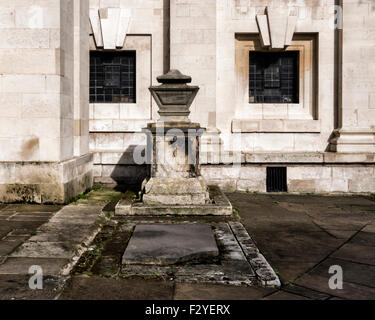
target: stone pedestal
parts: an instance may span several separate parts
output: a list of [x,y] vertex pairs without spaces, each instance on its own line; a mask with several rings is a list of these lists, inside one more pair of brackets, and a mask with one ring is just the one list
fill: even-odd
[[147,162],[150,166],[149,178],[144,181],[142,188],[142,202],[136,202],[126,199],[121,200],[116,206],[116,215],[232,215],[232,207],[229,201],[219,188],[214,186],[208,186],[200,171],[199,155],[201,135],[206,131],[197,123],[192,123],[189,119],[189,109],[199,89],[200,88],[186,85],[191,82],[191,78],[182,74],[176,70],[172,70],[165,75],[157,78],[161,85],[149,88],[159,107],[160,120],[156,123],[149,124],[143,131],[147,134],[147,149],[146,156]]
[[191,82],[191,78],[183,75],[175,69],[157,79],[162,85],[149,88],[159,107],[160,120],[156,123],[151,124],[143,131],[147,134],[148,160],[151,165],[150,174],[150,179],[144,183],[143,194],[143,202],[147,205],[204,205],[210,202],[207,184],[200,174],[199,155],[200,139],[205,130],[197,123],[191,123],[188,117],[190,113],[189,108],[199,89],[198,87],[189,86],[185,83]]

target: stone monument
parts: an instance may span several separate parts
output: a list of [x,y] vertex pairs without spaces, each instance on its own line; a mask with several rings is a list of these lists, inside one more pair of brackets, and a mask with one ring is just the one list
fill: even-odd
[[191,105],[199,90],[199,87],[188,85],[192,81],[191,77],[184,75],[177,70],[170,70],[168,73],[157,78],[160,85],[150,87],[149,89],[159,108],[160,119],[154,123],[150,123],[143,131],[147,136],[146,160],[150,166],[149,177],[142,183],[142,201],[138,202],[127,199],[121,200],[116,207],[116,215],[232,215],[232,207],[229,201],[217,186],[209,186],[201,175],[199,159],[200,139],[205,130],[200,124],[191,122],[189,118]]
[[154,86],[150,88],[152,95],[159,107],[160,118],[158,122],[149,124],[144,131],[147,135],[148,159],[151,164],[150,178],[144,186],[143,203],[148,204],[158,204],[173,205],[182,204],[186,205],[201,204],[206,204],[210,201],[207,184],[200,174],[199,155],[200,136],[206,131],[197,123],[192,123],[189,119],[190,107],[198,92],[199,87],[187,85],[192,81],[191,77],[183,75],[177,70],[172,70],[157,79],[161,86]]

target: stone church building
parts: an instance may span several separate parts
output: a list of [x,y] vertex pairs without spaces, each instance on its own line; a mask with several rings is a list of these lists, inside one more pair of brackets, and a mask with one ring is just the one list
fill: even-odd
[[155,78],[174,68],[192,77],[192,84],[201,87],[191,109],[190,119],[208,129],[202,138],[200,157],[202,174],[209,183],[219,185],[227,191],[313,193],[375,193],[375,0],[22,0],[0,0],[0,202],[25,201],[43,203],[66,202],[92,186],[93,182],[140,184],[147,174],[148,167],[134,162],[133,152],[135,148],[146,145],[146,136],[142,129],[159,118],[158,108],[149,91],[149,87],[158,84]]

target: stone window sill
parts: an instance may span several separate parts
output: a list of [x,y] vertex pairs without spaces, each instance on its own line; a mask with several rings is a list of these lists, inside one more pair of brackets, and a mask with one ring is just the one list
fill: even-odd
[[244,120],[234,119],[232,122],[232,133],[321,133],[321,124],[320,120],[289,120],[285,119],[267,120]]

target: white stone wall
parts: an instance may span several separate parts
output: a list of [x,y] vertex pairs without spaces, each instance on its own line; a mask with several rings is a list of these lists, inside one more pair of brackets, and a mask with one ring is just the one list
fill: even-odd
[[[61,148],[62,124],[61,115],[63,99],[60,95],[60,88],[62,80],[63,67],[62,48],[60,44],[61,29],[60,24],[60,1],[2,1],[0,7],[0,109],[0,151],[0,161],[58,161],[62,159]],[[70,86],[69,81],[66,85],[68,91]]]
[[[218,1],[217,8],[217,114],[217,125],[222,134],[227,149],[231,149],[237,140],[237,134],[232,134],[234,125],[237,120],[244,122],[256,118],[258,128],[242,135],[243,151],[254,152],[282,151],[289,152],[308,151],[323,152],[327,147],[327,142],[334,128],[334,30],[331,24],[331,19],[334,13],[333,1],[246,1]],[[300,110],[309,106],[265,105],[259,105],[257,110],[250,104],[243,100],[233,100],[241,84],[236,73],[236,51],[234,38],[236,34],[259,34],[258,27],[256,20],[256,15],[265,13],[266,5],[280,12],[284,10],[289,14],[297,17],[295,35],[301,34],[314,35],[318,34],[318,67],[320,71],[318,75],[318,99],[312,108],[317,109],[316,116],[308,122],[299,116]],[[306,124],[296,129],[297,120]],[[248,86],[248,78],[240,80]],[[313,123],[313,120],[318,120],[319,126]],[[284,122],[289,119],[294,121]],[[311,86],[307,89],[312,90]]]
[[[225,173],[228,168],[217,171],[217,179],[207,176],[210,181],[223,183],[241,190],[251,189],[261,192],[265,187],[265,166],[268,162],[277,159],[280,152],[298,160],[294,162],[283,162],[291,166],[290,188],[297,191],[310,190],[332,192],[341,191],[354,192],[355,177],[337,185],[334,180],[323,175],[323,171],[332,170],[336,162],[353,166],[362,162],[369,165],[367,152],[374,152],[375,141],[373,131],[375,119],[372,115],[374,96],[372,88],[374,83],[372,68],[374,2],[370,0],[344,0],[344,30],[341,43],[340,33],[334,29],[335,15],[335,5],[341,1],[327,0],[310,1],[306,0],[218,0],[214,1],[180,0],[170,0],[170,68],[176,68],[193,77],[193,84],[200,86],[200,91],[191,108],[191,119],[207,127],[210,133],[202,144],[206,150],[214,151],[208,158],[216,158],[219,164],[223,159],[219,152],[220,146],[225,150],[239,150],[246,154],[242,165],[249,165],[246,161],[250,154],[263,159],[259,166],[249,166],[236,180],[231,173],[227,177]],[[249,43],[242,39],[255,39],[261,44],[256,16],[269,14],[271,38],[282,37],[282,18],[287,14],[296,22],[295,33],[288,49],[301,51],[300,103],[296,105],[254,105],[248,103],[248,61],[238,60],[240,50],[245,50],[243,57],[247,58],[246,49]],[[158,120],[156,104],[152,102],[149,119],[143,116],[143,107],[134,110],[128,105],[99,105],[91,106],[90,126],[92,131],[90,149],[95,152],[96,175],[101,182],[107,178],[111,181],[122,169],[125,177],[137,176],[137,168],[129,161],[133,146],[146,143],[140,131],[148,122]],[[152,36],[152,49],[151,82],[155,85],[155,79],[162,71],[163,58],[166,54],[163,26],[169,22],[165,18],[166,6],[165,1],[128,1],[124,0],[106,1],[93,0],[91,6],[97,8],[114,7],[131,9],[131,21],[129,35],[143,33]],[[309,168],[297,154],[308,153],[324,158],[329,148],[344,152],[358,152],[336,157],[328,169],[313,169],[328,166],[324,161]],[[318,178],[312,183],[304,176],[293,178],[294,168],[302,165],[302,171],[315,172]],[[337,123],[342,124],[341,143],[346,146],[331,147]],[[212,164],[212,172],[221,166]],[[140,21],[148,21],[148,27]],[[149,96],[144,89],[144,96]],[[368,191],[370,187],[363,188]]]
[[[90,8],[94,14],[101,10],[125,10],[129,18],[129,22],[123,47],[118,46],[116,50],[136,50],[136,103],[114,103],[108,104],[104,103],[90,104],[90,149],[94,154],[95,171],[96,181],[107,183],[114,183],[122,181],[129,183],[140,183],[147,173],[145,167],[136,167],[132,158],[132,149],[138,145],[146,145],[146,137],[141,131],[148,123],[158,119],[156,103],[151,99],[151,95],[148,89],[151,85],[157,85],[156,77],[163,74],[169,67],[168,29],[169,23],[169,1],[161,0],[152,1],[148,0],[90,0]],[[118,28],[115,22],[112,27],[104,22],[104,31],[103,31],[103,19],[100,23],[104,40],[113,38],[117,35],[120,28],[125,27],[120,23]],[[91,40],[91,50],[97,50],[95,43]]]
[[[282,164],[287,167],[287,184],[289,193],[354,193],[373,193],[375,189],[375,181],[374,177],[375,171],[375,164],[352,165],[318,164],[311,165],[300,163],[298,164]],[[267,193],[266,182],[266,171],[267,165],[263,164],[245,164],[238,169],[232,166],[208,165],[202,166],[202,173],[208,183],[218,185],[226,192],[242,191],[263,193]],[[272,166],[279,166],[276,163]]]
[[[238,149],[243,153],[243,165],[237,178],[230,169],[219,164],[205,164],[203,171],[208,180],[242,190],[265,191],[265,166],[279,159],[278,163],[289,167],[288,179],[290,191],[335,192],[368,192],[374,190],[373,171],[375,147],[375,64],[374,33],[375,3],[371,0],[215,0],[79,0],[1,0],[0,5],[0,177],[1,194],[7,194],[7,184],[18,185],[22,179],[29,184],[47,186],[52,180],[67,185],[66,176],[72,181],[83,180],[90,175],[90,164],[84,165],[84,159],[90,162],[88,151],[94,152],[95,174],[100,181],[139,181],[146,172],[145,167],[136,167],[131,158],[133,147],[147,143],[141,130],[147,123],[158,120],[157,107],[148,90],[149,85],[157,85],[156,78],[170,67],[192,76],[194,84],[201,88],[191,110],[191,119],[207,127],[212,135],[207,138],[207,143],[229,150]],[[256,15],[265,15],[266,7],[280,13],[271,17],[271,38],[280,36],[277,27],[285,13],[296,18],[295,36],[289,48],[301,47],[303,51],[303,97],[299,105],[251,105],[246,100],[248,80],[247,66],[238,57],[254,37],[260,39]],[[92,11],[104,20],[100,30],[102,44],[111,47],[114,43],[120,50],[137,50],[137,104],[94,104],[89,106],[88,99],[89,46],[95,51],[94,38],[88,34],[97,32],[98,24],[93,24]],[[13,176],[19,164],[24,163],[53,163],[41,169],[43,179],[39,181],[37,176]],[[343,31],[336,32],[333,26],[336,3],[343,4]],[[308,152],[323,160],[308,162],[295,155]],[[119,19],[123,22],[111,24],[116,9],[122,10]],[[31,198],[39,199],[44,191],[34,187]],[[338,152],[330,162],[326,162],[328,145],[330,150]],[[286,161],[278,158],[281,153],[298,160]],[[45,182],[45,170],[51,170],[51,181]],[[63,180],[60,170],[69,170]],[[121,36],[126,38],[121,49]],[[74,173],[73,166],[82,171]]]
[[[65,202],[92,185],[92,157],[88,153],[88,60],[88,0],[34,0],[12,1],[0,1],[0,201]],[[79,142],[75,151],[74,135],[87,138]],[[80,124],[81,120],[86,120],[86,126]],[[84,35],[85,41],[79,41]]]
[[195,0],[171,0],[171,69],[178,69],[183,73],[192,77],[194,85],[198,85],[200,90],[191,108],[191,120],[200,123],[203,127],[216,128],[217,85],[216,81],[217,77],[217,65],[222,63],[217,57],[217,6],[220,1],[212,0],[199,1]]
[[74,156],[80,156],[89,153],[89,102],[87,98],[89,94],[89,37],[87,36],[90,32],[89,13],[89,1],[85,1],[78,1],[74,2],[75,7],[74,14],[74,39],[75,43],[74,54],[74,74],[75,78],[74,89]]

